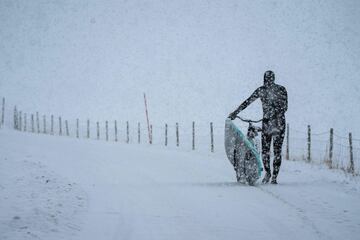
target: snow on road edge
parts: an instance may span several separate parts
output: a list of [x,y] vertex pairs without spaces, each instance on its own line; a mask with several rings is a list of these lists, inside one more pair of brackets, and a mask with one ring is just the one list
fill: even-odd
[[81,212],[85,211],[87,207],[87,199],[86,195],[79,186],[75,183],[70,182],[47,169],[44,165],[28,156],[24,159],[19,159],[15,157],[1,157],[0,163],[0,239],[68,239],[79,232],[81,228]]

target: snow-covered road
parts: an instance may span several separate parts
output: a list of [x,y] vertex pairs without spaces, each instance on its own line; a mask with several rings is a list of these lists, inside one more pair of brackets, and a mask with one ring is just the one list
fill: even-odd
[[[360,234],[360,185],[359,178],[345,175],[339,171],[328,170],[323,167],[299,162],[283,162],[278,185],[262,185],[254,187],[240,185],[234,182],[234,173],[223,152],[212,154],[171,150],[159,146],[131,145],[90,140],[82,140],[21,133],[7,130],[0,130],[0,196],[6,207],[0,207],[0,239],[20,239],[13,236],[21,236],[25,239],[184,239],[356,239]],[[28,224],[25,232],[19,225],[11,224],[16,216],[23,218],[22,214],[31,215],[34,204],[41,202],[45,197],[74,210],[66,216],[58,219],[56,232],[33,223]],[[48,173],[57,180],[57,187],[75,185],[72,191],[66,191],[69,197],[57,198],[64,193],[58,190],[51,193],[42,191],[40,185],[30,184],[25,189],[40,193],[34,196],[30,194],[31,202],[24,200],[22,206],[17,206],[18,202],[10,198],[21,194],[13,191],[26,191],[14,181],[10,183],[9,179],[16,175],[26,177],[29,172],[26,167],[16,167],[25,162],[37,163],[40,171],[32,170],[31,178]],[[43,219],[39,216],[32,219],[46,224],[49,220],[45,213]],[[72,218],[77,229],[69,228],[70,223],[62,224]],[[35,236],[26,232],[43,232]]]

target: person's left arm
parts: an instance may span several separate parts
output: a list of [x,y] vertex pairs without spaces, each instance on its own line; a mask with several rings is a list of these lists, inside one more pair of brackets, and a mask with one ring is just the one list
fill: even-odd
[[283,104],[283,113],[285,113],[288,109],[288,96],[287,91],[285,87],[284,86],[281,90],[282,102],[283,102],[282,106]]

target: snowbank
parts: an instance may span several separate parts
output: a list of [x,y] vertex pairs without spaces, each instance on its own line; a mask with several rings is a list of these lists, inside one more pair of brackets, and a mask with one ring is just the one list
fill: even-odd
[[128,145],[121,143],[55,137],[2,130],[0,137],[0,149],[3,154],[1,161],[1,188],[2,196],[0,232],[7,239],[20,239],[25,236],[30,239],[195,239],[232,239],[236,238],[251,239],[298,239],[357,239],[360,233],[360,185],[358,177],[352,177],[340,171],[326,169],[322,166],[284,160],[279,179],[279,185],[260,185],[255,187],[243,186],[235,183],[234,173],[222,151],[208,154],[197,152],[186,152],[157,146],[135,145]]

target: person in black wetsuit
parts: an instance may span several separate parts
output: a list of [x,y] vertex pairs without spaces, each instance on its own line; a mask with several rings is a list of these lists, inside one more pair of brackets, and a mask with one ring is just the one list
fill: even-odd
[[[281,164],[282,157],[281,155],[286,126],[285,113],[288,107],[288,100],[286,88],[275,83],[275,74],[271,71],[266,71],[264,74],[264,85],[256,89],[252,95],[247,99],[233,112],[229,116],[230,119],[234,120],[240,111],[244,110],[244,109],[259,97],[262,103],[263,112],[262,135],[262,155],[263,163],[266,173],[261,183],[268,183],[272,175],[271,183],[277,184],[277,178]],[[270,161],[270,148],[272,139],[273,141],[274,156],[273,167],[273,173],[271,176]]]

